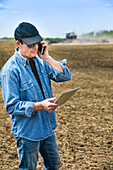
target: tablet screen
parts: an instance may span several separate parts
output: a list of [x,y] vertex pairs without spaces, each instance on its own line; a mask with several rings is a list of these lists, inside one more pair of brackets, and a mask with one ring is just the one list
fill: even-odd
[[80,90],[79,86],[78,88],[75,88],[65,92],[61,94],[59,98],[57,99],[56,99],[55,103],[59,103],[61,105],[65,103],[79,88]]

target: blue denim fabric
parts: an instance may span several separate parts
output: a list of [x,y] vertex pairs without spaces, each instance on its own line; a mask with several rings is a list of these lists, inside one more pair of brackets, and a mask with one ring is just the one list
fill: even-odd
[[[43,100],[43,96],[37,81],[32,71],[28,60],[22,56],[15,49],[15,54],[9,59],[2,69],[0,75],[0,81],[4,100],[6,109],[9,114],[10,114],[11,118],[12,131],[15,137],[21,137],[35,141],[41,140],[46,138],[54,133],[54,129],[56,128],[56,119],[55,112],[49,113],[45,110],[40,110],[36,112],[33,113],[34,106],[34,102],[39,102]],[[36,64],[37,69],[42,85],[44,93],[46,98],[50,98],[53,97],[51,85],[51,79],[57,82],[61,82],[65,81],[70,80],[71,76],[71,74],[69,70],[66,66],[66,61],[65,59],[60,62],[64,72],[59,71],[52,68],[48,63],[36,56],[34,59]]]
[[17,147],[19,158],[20,163],[19,164],[19,169],[22,170],[36,170],[37,163],[38,159],[38,153],[40,152],[41,156],[42,155],[44,166],[43,170],[57,170],[60,166],[60,159],[57,145],[55,135],[53,135],[41,141],[32,141],[22,138],[18,138],[17,141]]

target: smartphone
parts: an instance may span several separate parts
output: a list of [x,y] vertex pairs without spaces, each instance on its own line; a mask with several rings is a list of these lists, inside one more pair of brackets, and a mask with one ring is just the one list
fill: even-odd
[[44,48],[43,46],[40,42],[39,44],[38,50],[41,54],[42,55],[43,55],[45,50],[45,46]]

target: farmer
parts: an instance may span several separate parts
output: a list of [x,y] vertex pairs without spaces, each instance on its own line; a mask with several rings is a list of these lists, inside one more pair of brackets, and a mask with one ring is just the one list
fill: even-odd
[[[60,159],[54,131],[56,128],[56,123],[55,110],[59,105],[54,103],[56,97],[53,97],[50,79],[56,82],[62,82],[67,81],[71,79],[71,74],[69,70],[66,66],[66,60],[59,62],[49,56],[47,44],[43,40],[35,26],[31,24],[26,22],[22,22],[15,30],[14,36],[16,41],[17,47],[14,54],[6,63],[3,67],[1,71],[1,83],[2,91],[6,109],[10,115],[13,135],[15,136],[17,145],[17,149],[19,158],[19,170],[36,170],[37,163],[38,159],[38,153],[39,151],[43,159],[44,167],[43,169],[55,170],[60,167]],[[43,48],[43,54],[40,53]]]

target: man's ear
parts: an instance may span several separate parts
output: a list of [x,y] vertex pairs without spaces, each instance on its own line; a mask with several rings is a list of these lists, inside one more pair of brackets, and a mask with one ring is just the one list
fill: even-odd
[[17,39],[16,42],[17,46],[21,45],[20,44],[20,43]]

